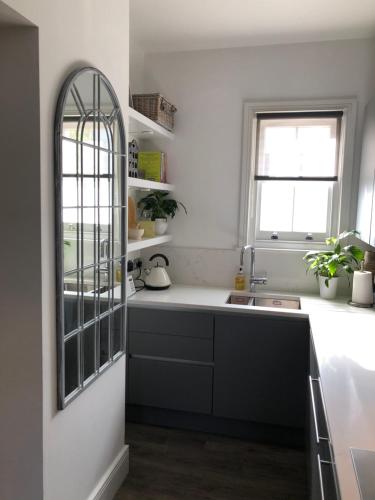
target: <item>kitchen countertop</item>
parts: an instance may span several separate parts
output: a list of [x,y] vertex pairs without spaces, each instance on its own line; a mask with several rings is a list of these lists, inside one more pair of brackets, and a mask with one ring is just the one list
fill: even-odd
[[257,296],[271,296],[276,294],[285,298],[300,297],[302,310],[273,309],[249,306],[226,304],[231,289],[174,285],[170,289],[162,291],[142,291],[128,299],[128,306],[133,307],[149,306],[158,308],[201,309],[228,312],[238,311],[244,314],[263,314],[280,316],[309,318],[320,371],[321,381],[329,428],[335,456],[336,468],[342,500],[361,500],[350,452],[350,447],[375,450],[375,309],[361,309],[348,306],[346,297],[331,301],[321,299],[318,295],[294,294],[279,292],[256,293]]

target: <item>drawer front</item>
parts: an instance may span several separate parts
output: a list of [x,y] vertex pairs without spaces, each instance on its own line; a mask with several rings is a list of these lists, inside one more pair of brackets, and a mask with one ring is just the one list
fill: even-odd
[[204,339],[171,335],[154,334],[130,331],[129,334],[129,354],[179,359],[203,362],[213,362],[213,339]]
[[334,466],[332,462],[321,459],[319,453],[316,458],[317,459],[318,475],[319,479],[320,493],[319,500],[338,500],[339,498],[338,494],[336,490],[335,479]]
[[325,413],[319,378],[313,378],[309,375],[309,395],[310,411],[309,416],[310,438],[310,500],[335,500],[340,498],[336,486],[335,469],[332,448],[329,437],[328,427]]
[[176,335],[199,338],[213,338],[213,327],[214,323],[212,314],[199,312],[173,311],[162,310],[146,308],[129,308],[128,319],[128,331],[132,331],[154,333]]
[[193,365],[182,363],[168,362],[137,358],[129,358],[129,385],[128,400],[130,404],[150,406],[167,409],[208,414],[212,412],[212,385],[213,371],[211,367]]

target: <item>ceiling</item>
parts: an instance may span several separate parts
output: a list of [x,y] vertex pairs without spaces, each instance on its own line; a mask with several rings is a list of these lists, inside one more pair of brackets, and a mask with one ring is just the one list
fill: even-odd
[[373,37],[375,33],[375,0],[130,0],[131,41],[147,52],[179,51],[275,44]]

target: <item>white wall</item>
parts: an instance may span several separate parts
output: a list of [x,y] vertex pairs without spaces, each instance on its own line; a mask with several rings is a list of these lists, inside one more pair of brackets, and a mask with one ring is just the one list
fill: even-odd
[[134,39],[134,34],[133,37],[130,33],[130,59],[129,63],[130,69],[130,89],[132,93],[141,93],[144,91],[145,83],[145,53],[142,49],[136,42]]
[[[126,109],[128,98],[128,35],[129,31],[128,0],[79,0],[32,0],[6,0],[9,5],[35,24],[39,29],[41,150],[40,180],[41,200],[35,199],[35,205],[41,204],[42,317],[43,393],[43,438],[44,500],[86,500],[102,475],[124,446],[125,370],[125,361],[123,357],[67,408],[61,412],[56,411],[56,351],[55,326],[54,235],[53,130],[54,113],[58,93],[65,78],[72,69],[85,65],[95,65],[107,75],[118,95],[122,108]],[[41,500],[40,496],[30,489],[27,496],[1,500]],[[42,462],[38,449],[34,455],[25,450],[25,460]],[[17,479],[24,482],[27,489],[29,477],[22,476]],[[28,384],[28,374],[24,373],[25,384]],[[17,197],[17,185],[13,196]]]
[[[145,55],[145,91],[161,92],[177,106],[176,138],[169,148],[169,180],[177,185],[176,196],[188,206],[189,217],[180,216],[172,223],[173,247],[168,253],[176,264],[172,274],[176,281],[230,285],[238,262],[238,232],[243,104],[244,100],[289,100],[355,96],[358,100],[358,114],[355,150],[355,170],[352,185],[351,217],[354,226],[360,152],[360,141],[364,107],[370,96],[373,79],[374,44],[371,39],[333,42],[257,47],[241,49],[215,50]],[[258,270],[266,269],[269,275],[269,288],[292,289],[315,289],[314,279],[305,275],[300,252],[258,251]]]
[[[42,465],[43,438],[42,429],[42,335],[40,234],[39,129],[38,34],[36,28],[0,25],[0,106],[2,117],[0,124],[1,177],[0,192],[0,225],[2,233],[0,255],[1,296],[0,305],[0,350],[1,354],[0,381],[0,498],[4,500],[29,498],[30,490],[39,500],[43,490]],[[4,19],[5,7],[0,3],[0,21]],[[5,17],[11,23],[12,12]]]

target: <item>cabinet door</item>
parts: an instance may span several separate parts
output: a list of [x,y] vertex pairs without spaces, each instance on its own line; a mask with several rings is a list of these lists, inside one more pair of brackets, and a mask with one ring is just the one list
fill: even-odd
[[308,320],[232,315],[217,315],[215,321],[214,360],[215,364],[214,383],[214,396],[213,413],[217,416],[299,428],[305,427],[307,399],[308,347]]
[[130,381],[128,389],[128,400],[130,404],[150,406],[167,409],[210,414],[212,410],[212,367],[201,366],[165,361],[137,358],[129,358],[129,373]]

